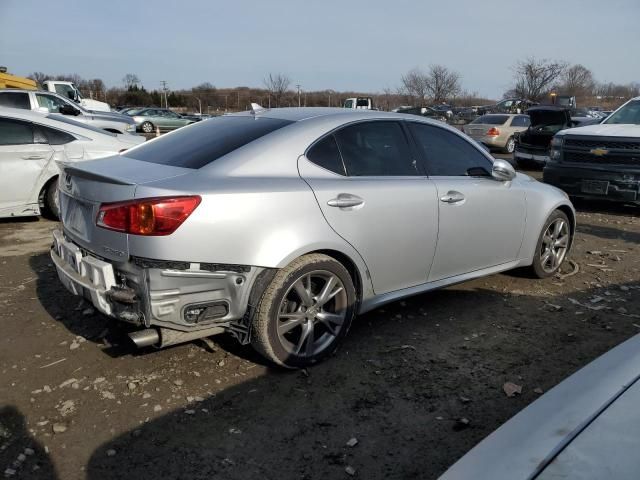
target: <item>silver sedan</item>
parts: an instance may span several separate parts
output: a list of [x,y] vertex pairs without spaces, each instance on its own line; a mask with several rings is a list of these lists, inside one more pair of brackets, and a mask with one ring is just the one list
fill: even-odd
[[153,140],[113,158],[66,167],[60,187],[63,230],[55,232],[52,256],[61,281],[73,294],[86,296],[102,313],[139,326],[131,335],[137,346],[163,346],[225,332],[254,347],[269,360],[286,367],[305,367],[330,355],[345,336],[355,316],[397,299],[512,268],[527,267],[539,278],[556,274],[569,250],[575,228],[575,212],[565,193],[514,171],[509,163],[495,159],[463,134],[443,124],[412,116],[372,111],[303,108],[254,111],[211,119]]

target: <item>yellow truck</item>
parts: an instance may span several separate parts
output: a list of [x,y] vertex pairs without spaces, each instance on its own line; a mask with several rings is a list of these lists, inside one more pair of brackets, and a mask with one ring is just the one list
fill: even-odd
[[0,67],[0,89],[5,88],[15,88],[31,90],[37,90],[37,83],[33,80],[23,77],[12,75],[7,73],[6,67]]

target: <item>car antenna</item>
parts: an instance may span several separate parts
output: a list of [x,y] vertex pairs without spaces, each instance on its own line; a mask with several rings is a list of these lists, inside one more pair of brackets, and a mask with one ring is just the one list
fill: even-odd
[[267,110],[268,109],[266,109],[257,103],[251,103],[251,114],[256,115],[256,114],[261,113]]

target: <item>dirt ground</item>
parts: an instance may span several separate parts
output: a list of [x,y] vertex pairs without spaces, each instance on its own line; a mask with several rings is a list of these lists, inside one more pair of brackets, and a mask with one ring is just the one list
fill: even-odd
[[[578,234],[570,257],[579,267],[579,273],[563,279],[532,280],[517,272],[501,274],[393,303],[358,318],[341,350],[326,362],[308,371],[287,372],[268,367],[248,348],[239,347],[231,338],[219,337],[162,350],[134,350],[125,340],[125,328],[96,313],[61,287],[47,252],[55,223],[41,219],[0,221],[0,470],[6,477],[25,479],[249,479],[383,478],[388,479],[435,478],[490,432],[570,374],[640,330],[640,224],[637,207],[579,203]],[[509,399],[502,390],[505,381],[522,385],[522,394]]]

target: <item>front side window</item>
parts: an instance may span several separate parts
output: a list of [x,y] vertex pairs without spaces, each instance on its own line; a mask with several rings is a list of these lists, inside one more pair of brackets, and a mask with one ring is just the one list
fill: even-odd
[[0,95],[0,106],[12,108],[27,109],[31,109],[29,100],[28,93],[1,92]]
[[33,130],[32,125],[28,122],[17,120],[4,118],[0,118],[0,145],[17,145],[32,144],[34,139],[33,136]]
[[75,99],[76,94],[74,89],[69,85],[65,84],[56,84],[55,87],[56,93],[60,94],[66,98],[73,99],[71,100]]
[[424,124],[410,123],[410,129],[427,162],[427,173],[431,176],[480,176],[489,175],[493,165],[490,160],[468,141],[461,136],[442,128]]
[[344,107],[347,108],[353,108],[353,102],[352,100],[348,100],[346,101],[345,102]]
[[635,100],[628,103],[608,117],[603,123],[606,124],[631,124],[640,125],[640,100]]
[[344,165],[337,145],[333,135],[329,135],[316,143],[309,150],[306,155],[309,160],[313,163],[334,173],[341,175],[346,175]]
[[381,121],[365,122],[348,126],[336,132],[335,136],[348,176],[412,176],[419,175],[413,158],[402,128],[398,122]]
[[48,109],[50,113],[59,113],[61,107],[68,105],[68,104],[58,97],[52,95],[40,94],[36,94],[37,103],[39,107],[43,107]]

